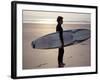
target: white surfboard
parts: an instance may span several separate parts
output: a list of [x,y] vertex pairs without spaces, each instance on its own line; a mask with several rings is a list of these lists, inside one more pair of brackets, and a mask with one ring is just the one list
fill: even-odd
[[[35,50],[35,48],[38,49],[50,49],[57,48],[61,47],[61,41],[59,36],[59,32],[55,32],[55,33],[48,34],[37,39],[33,41],[32,42],[32,46]],[[90,39],[90,30],[86,29],[74,29],[72,30],[67,30],[63,31],[63,34],[64,46],[68,46],[74,44],[74,43],[78,43],[82,41],[87,40],[89,37]]]

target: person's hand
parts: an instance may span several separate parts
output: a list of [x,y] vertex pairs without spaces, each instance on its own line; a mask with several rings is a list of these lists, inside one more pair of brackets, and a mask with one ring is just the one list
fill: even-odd
[[64,47],[64,44],[61,44],[61,47]]

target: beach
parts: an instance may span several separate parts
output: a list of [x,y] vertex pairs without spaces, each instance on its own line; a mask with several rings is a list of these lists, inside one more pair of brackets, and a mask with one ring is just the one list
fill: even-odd
[[[58,68],[58,60],[57,62],[58,54],[58,48],[52,49],[33,49],[31,45],[31,43],[34,39],[35,40],[40,37],[51,33],[56,32],[56,24],[43,24],[27,23],[23,23],[22,34],[22,50],[23,48],[22,52],[23,56],[22,59],[23,59],[22,61],[23,69],[42,69],[46,68],[44,69],[53,68]],[[67,46],[69,47],[64,47],[65,52],[64,53],[64,59],[63,57],[64,63],[67,64],[63,67],[78,67],[91,66],[91,49],[90,51],[91,47],[90,49],[91,44],[90,43],[91,39],[89,39],[81,43],[75,45]],[[64,30],[79,29],[90,29],[90,24],[64,24],[63,27]]]

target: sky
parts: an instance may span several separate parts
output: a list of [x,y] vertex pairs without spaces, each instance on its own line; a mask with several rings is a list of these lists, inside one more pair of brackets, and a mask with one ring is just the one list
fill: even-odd
[[82,13],[72,12],[74,13],[70,12],[54,12],[40,11],[35,11],[27,10],[23,10],[23,23],[35,23],[40,24],[38,23],[43,24],[56,24],[57,23],[56,20],[58,16],[62,16],[63,18],[64,24],[90,24],[90,19],[91,21],[90,17],[91,19],[91,14],[87,13]]

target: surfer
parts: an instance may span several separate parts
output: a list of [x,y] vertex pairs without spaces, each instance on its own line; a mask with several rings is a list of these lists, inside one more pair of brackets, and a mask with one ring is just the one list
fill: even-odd
[[63,37],[63,29],[61,25],[63,24],[63,17],[62,16],[58,16],[57,19],[57,23],[58,23],[56,27],[56,32],[59,32],[59,36],[61,41],[61,46],[58,50],[58,67],[64,67],[65,64],[63,62],[64,48],[64,44]]

